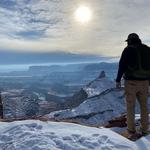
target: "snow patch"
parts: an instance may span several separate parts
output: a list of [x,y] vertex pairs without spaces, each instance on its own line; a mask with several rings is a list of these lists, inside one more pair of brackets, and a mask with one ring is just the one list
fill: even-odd
[[83,126],[71,123],[57,122],[44,122],[32,120],[27,120],[29,121],[24,121],[9,123],[0,123],[0,149],[17,150],[71,150],[111,150],[113,149],[118,150],[123,149],[121,150],[126,150],[130,149],[137,150],[137,146],[132,142],[126,139],[118,134],[114,132],[109,129],[103,128],[96,128]]
[[87,85],[84,89],[85,91],[88,95],[88,97],[92,97],[93,96],[98,95],[102,92],[108,89],[113,88],[115,87],[114,82],[113,82],[106,77],[102,78],[98,78]]

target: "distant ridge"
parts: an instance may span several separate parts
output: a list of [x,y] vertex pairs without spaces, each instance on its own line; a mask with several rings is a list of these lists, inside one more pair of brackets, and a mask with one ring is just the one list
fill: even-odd
[[29,52],[24,52],[0,51],[0,57],[1,55],[0,64],[24,64],[41,63],[47,63],[56,62],[60,63],[69,62],[89,62],[104,61],[112,58],[103,57],[94,55],[82,54],[77,54],[62,52],[43,52],[39,53]]

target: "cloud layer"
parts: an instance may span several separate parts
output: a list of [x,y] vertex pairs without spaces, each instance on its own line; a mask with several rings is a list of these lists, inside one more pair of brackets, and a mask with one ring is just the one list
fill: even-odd
[[[119,56],[126,44],[124,41],[129,33],[133,32],[137,32],[145,43],[148,44],[150,43],[150,30],[149,26],[150,22],[148,15],[150,12],[150,0],[112,0],[102,0],[104,1],[96,0],[29,0],[1,0],[0,3],[0,49],[4,50],[31,51],[43,52],[44,51],[61,51],[77,53],[85,53],[98,55],[115,56]],[[79,23],[75,20],[74,13],[77,8],[82,5],[90,8],[92,12],[92,21],[84,25]]]

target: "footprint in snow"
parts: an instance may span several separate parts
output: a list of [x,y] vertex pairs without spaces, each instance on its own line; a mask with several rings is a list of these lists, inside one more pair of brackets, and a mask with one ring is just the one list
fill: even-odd
[[101,135],[98,134],[92,134],[93,137],[97,137]]
[[25,126],[31,129],[31,128],[41,130],[43,128],[42,125],[38,125],[37,123],[33,123],[29,124],[26,124]]

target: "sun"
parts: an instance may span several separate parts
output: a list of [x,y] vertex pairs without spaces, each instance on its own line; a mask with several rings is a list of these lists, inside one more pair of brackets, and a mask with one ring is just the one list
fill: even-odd
[[89,22],[91,20],[92,14],[90,8],[85,6],[82,6],[78,8],[75,12],[75,17],[78,22],[85,23]]

